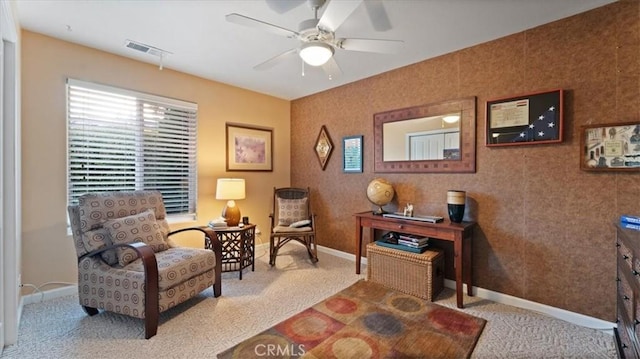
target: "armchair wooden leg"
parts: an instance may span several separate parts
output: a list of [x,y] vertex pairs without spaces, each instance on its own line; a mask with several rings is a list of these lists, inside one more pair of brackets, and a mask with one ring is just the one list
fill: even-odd
[[84,306],[82,306],[83,311],[90,316],[91,316],[95,315],[99,313],[98,309],[90,307]]
[[215,252],[216,258],[216,262],[214,271],[214,278],[213,291],[214,297],[219,297],[221,294],[221,287],[222,281],[221,277],[222,271],[222,248],[219,244]]
[[145,339],[148,339],[156,335],[158,326],[159,318],[159,314],[157,310],[153,313],[146,312],[145,317]]
[[156,335],[159,321],[159,296],[158,283],[157,268],[154,278],[147,275],[146,279],[145,306],[145,339],[148,339]]

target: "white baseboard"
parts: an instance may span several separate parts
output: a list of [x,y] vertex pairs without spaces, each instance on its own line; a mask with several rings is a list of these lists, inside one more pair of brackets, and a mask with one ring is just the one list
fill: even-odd
[[[353,261],[355,264],[355,255],[350,253],[348,253],[330,248],[322,246],[318,246],[318,251],[330,254],[334,256]],[[367,258],[362,256],[361,261],[361,265],[366,265],[367,263]],[[354,269],[355,271],[355,266]]]
[[21,298],[20,302],[20,306],[36,303],[55,298],[70,295],[76,294],[78,289],[77,285],[70,285],[44,291],[41,291],[23,296]]
[[[529,310],[545,314],[574,324],[603,331],[612,334],[616,324],[611,322],[558,308],[512,296],[478,287],[473,287],[473,292],[475,296],[495,302]],[[27,295],[21,297],[19,307],[18,313],[21,313],[23,305],[40,302],[41,301],[73,294],[77,293],[77,286],[70,285]],[[355,262],[355,255],[323,246],[318,246],[319,251]],[[447,279],[445,279],[445,287],[455,289],[455,281]],[[267,252],[269,243],[264,243],[256,246],[256,250],[264,248]],[[362,261],[362,265],[367,265],[367,260],[363,256]],[[466,285],[463,285],[463,289],[466,294]]]
[[[330,254],[334,256],[349,260],[355,262],[355,256],[356,255],[341,251],[331,248],[317,245],[318,251]],[[269,242],[263,243],[255,246],[256,252],[257,253],[259,249],[264,249],[267,253],[269,250]],[[362,256],[361,260],[361,264],[366,265],[367,263],[367,258]],[[292,244],[296,245],[305,246],[298,242],[292,241]]]
[[[613,329],[617,325],[611,322],[562,309],[497,292],[478,287],[473,287],[473,292],[475,296],[495,302],[533,311],[537,312],[581,326],[599,330],[613,335]],[[455,289],[456,282],[445,278],[445,287]],[[466,284],[463,284],[463,292],[466,293],[467,288]]]

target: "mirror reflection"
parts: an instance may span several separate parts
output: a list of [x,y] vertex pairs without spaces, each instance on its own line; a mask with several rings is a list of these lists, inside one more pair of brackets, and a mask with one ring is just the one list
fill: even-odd
[[476,110],[476,97],[467,97],[459,99],[449,100],[387,111],[374,114],[374,172],[411,173],[423,173],[427,172],[442,173],[470,173],[475,172]]
[[383,161],[431,160],[460,160],[460,112],[453,112],[443,115],[417,118],[408,120],[384,123],[382,128],[384,146],[383,151]]

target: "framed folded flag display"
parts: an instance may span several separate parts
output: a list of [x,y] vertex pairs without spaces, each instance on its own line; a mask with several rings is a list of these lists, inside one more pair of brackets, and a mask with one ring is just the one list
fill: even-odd
[[524,145],[558,143],[563,142],[563,93],[562,88],[550,91],[534,93],[487,101],[486,106],[486,147],[496,146]]

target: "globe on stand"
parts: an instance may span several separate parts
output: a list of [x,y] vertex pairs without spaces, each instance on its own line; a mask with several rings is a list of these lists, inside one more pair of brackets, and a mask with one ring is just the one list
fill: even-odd
[[394,196],[395,192],[393,187],[390,182],[385,179],[381,178],[376,178],[370,182],[367,188],[367,196],[370,202],[378,206],[377,210],[372,213],[374,214],[381,215],[386,212],[381,207],[391,202]]

